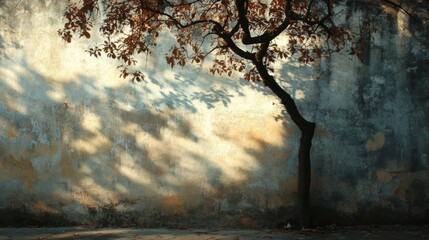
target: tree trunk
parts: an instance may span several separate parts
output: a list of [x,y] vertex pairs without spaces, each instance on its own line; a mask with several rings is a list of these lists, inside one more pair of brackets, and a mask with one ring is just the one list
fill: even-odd
[[315,123],[308,123],[305,127],[305,129],[301,129],[301,136],[298,155],[298,214],[302,227],[307,228],[312,227],[311,209],[310,200],[310,194],[311,172],[310,150],[312,145],[312,140],[314,133],[315,127]]
[[312,144],[312,139],[314,135],[316,124],[305,120],[298,110],[292,97],[280,87],[273,77],[269,74],[265,66],[259,62],[254,62],[255,65],[266,86],[270,88],[281,100],[293,122],[297,125],[301,132],[300,142],[298,156],[298,196],[297,201],[298,209],[298,216],[300,223],[303,228],[307,228],[312,227],[312,222],[310,200],[311,167],[310,155],[310,151]]

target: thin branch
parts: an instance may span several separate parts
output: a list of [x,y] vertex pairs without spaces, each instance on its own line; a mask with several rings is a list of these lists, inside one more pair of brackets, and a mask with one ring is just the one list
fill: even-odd
[[256,56],[255,54],[256,61],[261,62],[262,62],[262,61],[268,50],[269,44],[271,42],[266,42],[262,44],[261,45],[261,49],[257,51]]
[[418,21],[418,20],[415,16],[410,13],[405,9],[404,9],[402,5],[402,0],[399,4],[389,0],[380,0],[383,2],[387,3],[387,4],[392,6],[392,7],[400,9],[402,11],[411,18],[416,21]]
[[214,25],[213,29],[215,34],[217,35],[225,41],[230,49],[239,56],[249,60],[254,60],[254,54],[246,51],[237,46],[230,36],[225,30],[219,22],[209,19],[205,19],[193,21],[187,24],[183,24],[171,15],[165,12],[161,11],[145,6],[144,0],[140,0],[140,6],[142,10],[146,10],[164,16],[173,21],[175,26],[180,29],[187,28],[196,25],[200,24],[209,23]]

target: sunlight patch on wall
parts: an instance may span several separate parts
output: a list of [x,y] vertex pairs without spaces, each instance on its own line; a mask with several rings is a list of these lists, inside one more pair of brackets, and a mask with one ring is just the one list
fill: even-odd
[[[214,118],[209,121],[205,119],[199,119],[196,115],[192,117],[187,112],[173,111],[166,111],[157,115],[153,113],[140,113],[144,115],[153,116],[149,118],[140,118],[143,125],[132,122],[125,122],[120,131],[124,135],[132,138],[139,150],[132,150],[132,154],[124,150],[115,150],[117,159],[130,161],[130,165],[125,164],[118,167],[124,176],[139,184],[150,186],[155,183],[149,182],[150,177],[161,180],[170,186],[169,191],[174,191],[172,187],[181,187],[184,181],[197,182],[206,188],[210,188],[205,175],[208,167],[219,170],[222,183],[240,183],[249,179],[249,172],[256,170],[261,166],[251,153],[259,151],[269,154],[272,148],[282,148],[284,143],[284,125],[280,122],[276,122],[272,116],[260,117],[250,117],[246,114],[241,115],[226,113],[220,113],[224,110],[218,110],[217,116],[229,116],[230,119],[219,121],[219,117]],[[187,120],[192,119],[198,119],[189,126],[179,121],[182,117]],[[138,180],[140,173],[147,177]],[[161,188],[156,192],[163,193]],[[164,118],[165,123],[159,121]],[[151,166],[148,173],[147,166]],[[283,159],[283,155],[278,157]]]
[[[116,103],[117,108],[121,109],[121,110],[129,112],[129,111],[133,111],[135,110],[135,106],[129,102],[125,101],[117,100],[115,100],[115,105]],[[132,102],[134,102],[138,101],[137,99],[133,99]]]
[[397,28],[402,37],[412,37],[412,33],[410,31],[409,22],[409,18],[406,14],[401,11],[398,10],[397,15]]
[[218,120],[219,119],[213,119],[216,123],[213,125],[215,134],[222,138],[231,142],[243,148],[248,149],[263,150],[264,145],[268,145],[280,147],[284,145],[284,136],[290,134],[281,123],[276,121],[270,114],[258,117],[253,116],[249,113],[236,113],[230,117]]
[[117,170],[118,168],[119,172],[132,181],[138,184],[143,185],[149,185],[152,183],[150,174],[146,169],[139,167],[141,165],[139,165],[131,154],[125,150],[119,150],[115,152],[118,159],[117,166]]
[[287,75],[291,80],[296,80],[296,78],[295,74],[289,71],[288,70]]
[[74,140],[70,143],[70,146],[78,151],[81,151],[88,154],[94,154],[103,149],[109,148],[110,144],[111,146],[111,141],[106,137],[100,134],[95,135],[97,136],[89,136],[82,138]]
[[[94,45],[97,40],[95,39],[90,40],[90,44],[86,39],[75,38],[70,44],[65,43],[55,32],[61,25],[49,25],[45,31],[41,33],[36,33],[32,32],[32,41],[26,42],[23,48],[25,54],[25,63],[34,71],[44,76],[47,81],[62,84],[78,83],[80,78],[83,76],[90,78],[92,82],[95,86],[104,86],[112,88],[120,88],[128,85],[129,81],[120,77],[120,73],[116,67],[121,62],[104,57],[98,58],[89,56],[85,51],[89,45]],[[22,38],[29,38],[28,33],[22,33]],[[45,36],[47,32],[53,35]],[[49,64],[49,68],[45,67]]]
[[300,100],[305,99],[305,94],[303,90],[296,90],[294,96],[295,99]]
[[5,68],[7,67],[0,66],[0,78],[1,82],[9,87],[9,89],[14,91],[18,93],[22,93],[23,92],[23,88],[22,87],[19,83],[19,79],[15,71],[14,71],[10,68]]
[[1,98],[0,100],[4,103],[6,107],[8,112],[17,112],[21,114],[26,115],[28,112],[27,107],[20,103],[16,100],[7,95],[3,94],[1,94],[0,97]]
[[162,75],[164,79],[170,81],[174,81],[176,77],[177,74],[178,73],[170,69],[165,69],[163,70],[162,71]]
[[56,83],[51,83],[50,85],[52,88],[53,89],[47,92],[47,96],[51,98],[53,101],[60,102],[64,102],[67,97],[65,93],[64,87],[62,84]]
[[102,126],[100,117],[92,112],[85,112],[82,123],[82,127],[88,131],[84,136],[76,139],[71,142],[70,146],[78,151],[84,152],[88,154],[94,154],[98,152],[98,151],[102,151],[110,148],[112,144],[111,140],[102,133],[101,130]]
[[91,132],[98,132],[101,128],[101,122],[100,117],[95,114],[91,112],[87,112],[84,116],[83,120],[82,125],[85,129]]

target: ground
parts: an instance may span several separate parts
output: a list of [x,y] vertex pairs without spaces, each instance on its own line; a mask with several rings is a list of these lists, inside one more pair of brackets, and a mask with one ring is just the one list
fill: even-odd
[[337,227],[333,226],[321,229],[295,231],[266,229],[264,230],[252,230],[248,229],[244,230],[228,229],[158,229],[110,228],[96,229],[75,227],[59,228],[0,228],[0,240],[7,239],[20,239],[18,240],[35,239],[78,240],[83,239],[128,239],[137,240],[142,239],[165,240],[170,239],[181,240],[236,240],[267,239],[290,240],[341,239],[392,240],[420,240],[429,239],[429,225],[424,226],[369,226]]

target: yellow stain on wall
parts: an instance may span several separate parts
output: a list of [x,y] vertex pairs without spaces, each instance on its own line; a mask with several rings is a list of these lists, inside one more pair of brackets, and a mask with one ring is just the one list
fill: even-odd
[[167,196],[164,196],[163,198],[163,202],[166,209],[170,214],[178,214],[183,212],[184,211],[183,206],[184,205],[183,200],[179,197],[175,195],[171,195]]
[[74,166],[72,161],[76,161],[76,159],[73,160],[69,158],[69,157],[66,150],[64,148],[61,152],[61,158],[59,164],[61,171],[62,175],[67,179],[68,179],[73,183],[78,183],[80,176],[78,173],[78,171],[75,166]]
[[382,170],[378,170],[376,173],[377,179],[379,182],[385,184],[390,182],[393,178],[392,174],[386,171]]
[[26,159],[22,158],[22,157],[18,159],[11,155],[8,155],[0,158],[0,179],[5,180],[19,179],[27,190],[31,193],[33,184],[37,179],[37,175],[33,167],[30,159]]
[[46,203],[40,200],[33,204],[33,209],[38,213],[56,213],[59,212],[55,209],[51,207]]
[[385,137],[383,133],[381,132],[377,132],[372,138],[368,139],[366,145],[366,149],[369,151],[375,151],[380,149],[384,146],[385,142]]
[[315,136],[323,137],[327,137],[329,134],[329,130],[327,126],[316,126],[315,132]]
[[297,131],[293,128],[287,128],[280,122],[275,121],[273,117],[269,116],[260,118],[256,118],[248,114],[242,113],[238,113],[229,118],[225,117],[224,121],[214,124],[214,133],[222,138],[222,139],[233,142],[237,145],[248,149],[263,150],[267,145],[280,147],[284,145],[284,138],[290,135],[293,131]]
[[92,207],[97,206],[97,200],[93,198],[97,197],[97,195],[94,190],[95,189],[87,189],[89,190],[84,190],[78,191],[73,194],[73,200],[77,201],[83,205],[88,207]]
[[12,123],[8,123],[6,129],[6,134],[8,138],[14,138],[14,137],[18,136],[19,132],[15,129]]

